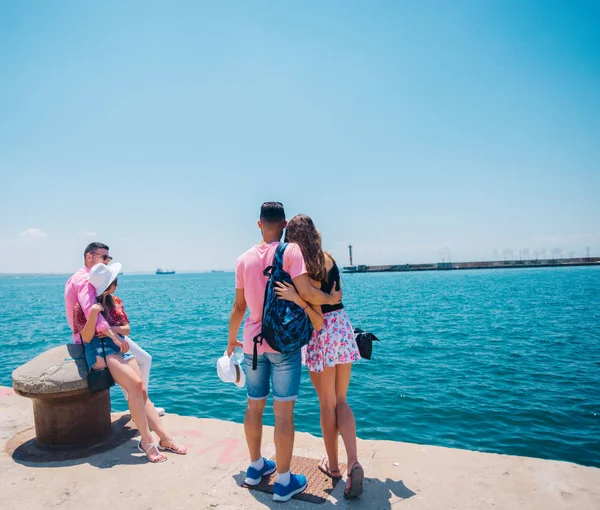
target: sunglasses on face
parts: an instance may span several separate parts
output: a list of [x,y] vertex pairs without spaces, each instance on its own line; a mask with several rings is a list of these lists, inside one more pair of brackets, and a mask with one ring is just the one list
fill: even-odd
[[108,261],[112,261],[113,257],[112,257],[108,255],[104,255],[100,254],[97,252],[92,252],[92,254],[98,255],[104,262]]

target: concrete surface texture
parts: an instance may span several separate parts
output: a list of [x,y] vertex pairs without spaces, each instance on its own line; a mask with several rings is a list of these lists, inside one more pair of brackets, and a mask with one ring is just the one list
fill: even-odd
[[65,393],[87,389],[87,381],[81,345],[70,344],[60,346],[47,350],[15,370],[12,375],[14,389],[19,393],[37,395]]
[[[3,444],[0,454],[0,506],[3,510],[57,508],[69,510],[120,509],[136,510],[191,509],[320,508],[417,509],[600,509],[600,469],[562,462],[387,441],[359,440],[360,459],[365,469],[365,492],[360,499],[349,502],[343,499],[344,482],[338,484],[323,505],[292,500],[284,504],[272,502],[270,495],[240,487],[248,462],[243,425],[218,420],[200,419],[167,414],[164,419],[172,434],[191,448],[187,456],[168,455],[167,463],[149,464],[136,448],[137,431],[131,428],[128,415],[113,415],[115,435],[111,443],[95,449],[58,454],[41,451],[33,444],[31,401],[16,395],[10,388],[0,387],[0,440]],[[296,433],[295,455],[314,458],[316,463],[325,454],[321,439],[305,433]],[[273,428],[265,427],[263,436],[264,456],[274,456]]]

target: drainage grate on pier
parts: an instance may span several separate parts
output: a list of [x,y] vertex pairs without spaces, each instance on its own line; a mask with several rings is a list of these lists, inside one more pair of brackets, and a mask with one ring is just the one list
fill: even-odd
[[[318,469],[319,459],[293,456],[291,462],[291,472],[297,474],[303,474],[306,476],[308,485],[306,490],[302,493],[294,496],[294,499],[320,504],[325,503],[327,499],[339,481],[334,481]],[[249,486],[242,483],[242,486],[252,490],[256,490],[267,493],[273,493],[273,487],[276,480],[276,472],[268,478],[264,478],[261,483],[255,486]],[[346,468],[346,464],[340,464],[340,470],[343,474]]]

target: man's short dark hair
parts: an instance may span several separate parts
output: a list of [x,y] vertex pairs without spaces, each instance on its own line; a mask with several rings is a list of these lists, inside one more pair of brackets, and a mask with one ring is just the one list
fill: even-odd
[[109,251],[109,247],[105,244],[98,242],[91,242],[85,249],[84,254],[84,258],[89,253],[95,252],[100,249],[103,249]]
[[260,220],[264,222],[271,223],[276,223],[280,222],[285,221],[285,213],[284,208],[282,203],[278,202],[266,202],[262,204],[260,214]]

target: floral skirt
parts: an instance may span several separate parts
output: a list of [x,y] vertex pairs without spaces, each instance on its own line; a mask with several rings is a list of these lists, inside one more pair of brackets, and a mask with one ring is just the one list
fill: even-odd
[[302,363],[308,367],[309,371],[316,372],[322,372],[325,367],[333,367],[339,364],[351,363],[360,359],[360,356],[352,326],[345,310],[341,309],[324,314],[324,324],[320,332],[314,331],[310,342],[302,348]]

